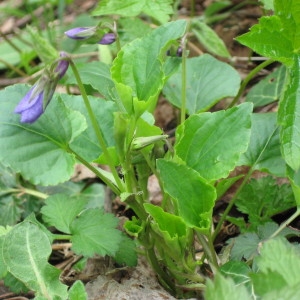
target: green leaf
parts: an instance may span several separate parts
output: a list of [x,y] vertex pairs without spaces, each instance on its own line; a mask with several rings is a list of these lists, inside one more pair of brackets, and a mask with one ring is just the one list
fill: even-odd
[[[269,222],[259,226],[258,225],[257,232],[248,232],[241,234],[236,238],[234,240],[234,244],[231,253],[231,258],[234,260],[240,260],[245,259],[247,260],[252,259],[259,254],[260,246],[261,242],[267,240],[279,227],[275,222]],[[286,228],[280,232],[279,236],[286,236],[293,235],[297,237],[298,233],[288,228]]]
[[157,167],[159,171],[165,192],[178,202],[179,217],[181,215],[187,226],[197,229],[205,233],[210,227],[212,219],[212,211],[216,197],[215,189],[210,185],[194,170],[184,165],[180,165],[170,161],[159,159],[157,162]]
[[157,20],[161,23],[163,24],[169,21],[170,17],[173,13],[173,9],[172,4],[173,6],[173,0],[147,0],[146,2],[145,0],[145,5],[142,10],[142,12],[152,17]]
[[282,157],[280,150],[279,131],[276,120],[276,113],[262,113],[258,114],[252,114],[252,124],[250,142],[249,146],[246,152],[241,155],[238,165],[246,165],[251,167],[255,170],[258,170],[279,176],[284,177],[285,175],[286,166],[285,162]]
[[131,239],[127,236],[124,234],[122,234],[122,239],[120,243],[120,246],[118,250],[114,256],[114,260],[120,265],[125,264],[125,265],[133,267],[137,265],[137,258],[136,245],[135,241]]
[[239,211],[243,213],[248,214],[249,222],[254,228],[261,224],[271,221],[271,217],[278,213],[283,212],[295,206],[295,201],[292,189],[290,185],[286,184],[278,185],[275,179],[270,176],[257,179],[252,179],[248,184],[244,186],[242,190],[239,194],[235,203]]
[[254,286],[259,295],[262,295],[268,292],[278,291],[286,286],[292,287],[295,286],[299,286],[300,280],[298,275],[300,264],[300,257],[298,249],[283,238],[275,238],[277,239],[272,239],[265,242],[260,250],[260,255],[255,259],[259,269],[259,275],[254,276]]
[[233,280],[230,278],[226,278],[224,277],[219,273],[215,276],[214,281],[208,280],[205,292],[205,300],[214,300],[218,299],[227,300],[252,300],[255,299],[251,297],[246,288],[244,285],[239,285],[235,284]]
[[20,294],[21,293],[27,293],[29,290],[23,282],[19,280],[9,272],[7,272],[5,276],[3,281],[5,286],[8,287],[11,292]]
[[282,287],[279,291],[275,290],[276,291],[273,290],[263,296],[263,300],[272,300],[276,299],[289,300],[298,300],[300,297],[300,293],[299,286],[298,284],[294,286],[286,286]]
[[292,66],[294,62],[294,55],[299,54],[300,44],[299,38],[300,34],[300,12],[298,0],[292,0],[288,1],[282,0],[278,0],[274,2],[275,10],[275,15],[261,18],[259,20],[259,24],[252,26],[249,32],[238,37],[237,40],[244,45],[248,46],[256,52],[263,56],[266,56],[279,61],[289,66]]
[[141,12],[145,4],[146,0],[125,0],[127,1],[121,0],[104,0],[100,1],[97,8],[93,11],[93,15],[99,16],[100,15],[116,15],[114,14],[122,15],[127,17],[136,16]]
[[296,172],[292,169],[289,167],[287,167],[287,175],[290,181],[293,191],[296,203],[299,208],[300,205],[300,170],[299,170]]
[[0,159],[5,165],[9,165],[15,172],[21,172],[25,179],[30,180],[33,184],[53,185],[68,180],[72,174],[75,163],[75,159],[73,155],[67,152],[68,145],[86,128],[86,123],[84,117],[78,112],[73,111],[67,108],[61,100],[54,99],[49,105],[45,113],[33,124],[21,124],[19,121],[19,116],[13,113],[15,105],[19,102],[29,89],[25,86],[21,85],[14,85],[0,92],[1,101],[0,118]]
[[[144,205],[146,212],[150,214],[153,219],[151,223],[152,230],[157,233],[156,240],[156,246],[160,251],[162,257],[166,255],[170,256],[172,260],[177,260],[181,257],[185,256],[185,252],[188,247],[188,241],[189,243],[187,226],[182,218],[164,211],[161,207],[156,206],[149,203],[145,203]],[[178,260],[177,267],[179,267],[180,263]]]
[[1,197],[0,200],[0,225],[5,225],[3,226],[10,225],[14,225],[20,220],[22,209],[21,211],[19,200],[14,197],[10,195],[11,196]]
[[[187,84],[186,95],[187,101],[186,105],[188,114],[192,115],[200,111],[206,111],[223,98],[228,97],[235,96],[239,90],[240,82],[240,75],[229,65],[219,61],[208,54],[205,54],[201,56],[187,59],[187,70],[186,74],[187,78]],[[178,72],[173,75],[167,82],[163,90],[163,92],[168,100],[174,105],[181,108],[182,78],[182,71],[180,67]]]
[[177,141],[175,146],[176,154],[190,167],[199,172],[201,176],[209,180],[215,180],[227,177],[231,170],[233,170],[237,163],[241,154],[246,151],[249,141],[250,136],[251,118],[252,105],[245,103],[225,111],[220,111],[212,113],[202,113],[190,116],[177,130]]
[[222,57],[230,58],[231,56],[227,49],[225,44],[222,39],[218,36],[214,30],[207,25],[207,24],[200,20],[195,20],[192,24],[193,26],[192,31],[201,44],[211,53]]
[[[164,231],[168,233],[169,234],[169,238],[170,240],[178,237],[185,236],[186,236],[187,232],[187,228],[186,228],[185,224],[181,218],[177,216],[163,211],[164,210],[160,207],[156,206],[149,203],[145,203],[144,205],[146,212],[150,214],[153,219],[158,223],[160,231]],[[160,159],[157,164],[161,165]]]
[[69,296],[68,300],[87,300],[88,298],[88,296],[86,292],[85,287],[82,281],[78,280],[76,280],[74,284],[71,287],[68,292]]
[[115,228],[118,223],[118,219],[110,214],[104,214],[101,210],[97,209],[89,209],[81,213],[79,217],[75,219],[71,225],[71,230],[72,236],[71,240],[73,244],[72,248],[77,254],[81,254],[85,256],[91,257],[95,254],[98,254],[102,256],[108,255],[110,256],[114,256],[118,250],[121,242],[122,238],[121,232]]
[[[143,103],[140,101],[150,101],[150,103],[146,103],[144,107],[138,108],[141,110],[140,115],[152,102],[149,100],[155,101],[165,81],[165,75],[163,69],[164,62],[166,59],[166,48],[173,42],[184,34],[186,26],[186,21],[182,20],[168,23],[158,28],[143,38],[134,40],[133,42],[125,45],[119,53],[113,64],[111,71],[113,80],[117,83],[116,85],[119,95],[122,100],[124,105],[129,113],[133,113],[129,106],[133,107]],[[137,101],[136,105],[131,97]],[[126,102],[122,99],[125,98]]]
[[42,207],[41,211],[44,222],[49,226],[53,226],[62,232],[67,233],[71,233],[70,226],[73,221],[76,217],[84,208],[87,202],[84,198],[77,198],[73,197],[73,198],[63,194],[57,194],[47,198],[45,202],[45,206]]
[[251,268],[244,262],[238,261],[229,261],[220,267],[221,274],[222,274],[233,279],[236,284],[242,284],[244,285],[249,283],[250,281],[249,273],[251,272]]
[[[79,111],[86,118],[87,126],[86,130],[79,135],[70,145],[71,149],[78,153],[86,160],[90,162],[98,158],[101,154],[103,152],[100,146],[89,117],[85,106],[81,96],[72,96],[65,94],[60,95],[66,106],[73,110]],[[104,138],[108,147],[113,146],[115,143],[114,138],[112,133],[114,124],[114,112],[118,109],[115,103],[111,101],[106,101],[98,97],[89,96],[90,103],[104,136]]]
[[127,17],[137,16],[142,12],[154,18],[163,24],[169,20],[169,15],[171,15],[173,11],[172,6],[173,1],[171,0],[125,0],[127,1],[119,0],[104,0],[98,3],[98,7],[93,11],[93,15],[108,15],[115,14]]
[[121,18],[118,20],[118,24],[122,29],[122,30],[119,34],[121,41],[122,42],[127,43],[137,38],[145,36],[145,35],[150,33],[152,30],[148,23],[146,23],[142,20],[137,18],[131,18],[127,17],[125,18]]
[[[77,67],[79,73],[83,84],[92,86],[96,90],[108,100],[115,100],[118,96],[115,91],[115,85],[111,78],[110,69],[108,65],[104,63],[96,61],[91,62],[82,64],[78,64]],[[73,73],[68,77],[66,84],[78,84]]]
[[278,114],[278,122],[281,126],[280,131],[281,148],[284,158],[289,166],[296,171],[300,168],[300,146],[299,142],[300,138],[300,94],[300,56],[296,56],[293,67],[289,69],[289,81],[285,87],[285,91],[282,98],[280,102]]
[[253,102],[255,108],[266,105],[275,101],[279,100],[283,89],[287,71],[285,66],[283,65],[277,69],[266,77],[258,82],[253,88],[252,87],[246,97],[246,102]]
[[231,259],[234,260],[240,260],[245,259],[247,260],[258,254],[257,249],[258,245],[261,241],[259,237],[256,233],[248,232],[244,234],[241,234],[235,239],[233,249],[232,247],[231,255]]
[[23,222],[16,226],[5,235],[2,254],[6,265],[9,272],[25,284],[30,289],[36,292],[36,297],[43,297],[47,299],[55,299],[56,297],[67,298],[67,286],[63,285],[59,280],[60,271],[48,263],[48,259],[51,253],[51,244],[46,234],[35,225],[29,222]]

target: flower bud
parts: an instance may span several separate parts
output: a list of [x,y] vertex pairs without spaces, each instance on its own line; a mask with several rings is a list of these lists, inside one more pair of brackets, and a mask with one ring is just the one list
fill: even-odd
[[[68,68],[70,62],[66,59],[68,55],[64,52],[61,52],[60,55],[61,59],[53,63],[49,70],[45,70],[45,71],[38,81],[34,84],[28,92],[22,99],[16,107],[14,111],[16,113],[21,114],[21,123],[32,123],[36,121],[43,113],[51,100],[58,82],[64,75]],[[56,64],[55,70],[53,70]]]
[[91,38],[93,38],[93,41],[97,42],[97,43],[106,45],[114,43],[116,39],[116,37],[114,33],[107,33],[103,35],[103,31],[99,30],[97,30],[97,27],[78,27],[69,30],[65,32],[66,36],[67,36],[72,39],[79,40],[83,40]]
[[100,44],[107,45],[111,44],[115,42],[116,38],[114,33],[107,33],[107,35],[106,33],[98,43]]
[[72,39],[79,40],[83,39],[87,39],[94,35],[96,32],[96,27],[78,27],[71,29],[65,32],[66,36],[67,36]]

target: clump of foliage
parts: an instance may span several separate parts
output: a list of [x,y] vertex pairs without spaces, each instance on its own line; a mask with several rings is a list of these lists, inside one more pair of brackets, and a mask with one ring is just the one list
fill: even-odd
[[[77,280],[70,289],[60,281],[60,271],[48,262],[53,241],[71,241],[73,252],[86,258],[96,255],[110,256],[120,265],[134,266],[137,262],[137,248],[145,255],[163,287],[177,298],[200,297],[207,299],[299,299],[299,247],[289,242],[288,238],[298,236],[298,231],[286,228],[299,214],[300,192],[299,173],[300,164],[299,107],[299,30],[300,10],[297,0],[284,0],[264,1],[265,9],[272,9],[272,15],[261,17],[256,25],[235,40],[267,58],[242,81],[237,71],[227,63],[222,62],[213,55],[229,60],[230,55],[224,44],[206,22],[211,17],[229,5],[228,1],[215,2],[206,12],[206,17],[195,17],[189,22],[182,19],[170,21],[170,15],[176,17],[177,1],[165,0],[157,1],[112,0],[100,2],[91,15],[100,17],[100,22],[84,17],[85,24],[74,24],[74,28],[65,29],[69,39],[58,51],[42,34],[29,26],[27,31],[32,43],[29,52],[41,60],[42,74],[32,87],[24,84],[11,85],[0,92],[0,145],[1,179],[0,276],[14,292],[33,290],[37,299],[83,299],[87,296],[83,283]],[[94,173],[136,215],[124,224],[124,232],[118,229],[118,217],[103,210],[104,186],[98,183],[87,187],[83,183],[75,184],[70,181],[76,163],[81,163]],[[161,93],[181,111],[173,145],[166,134],[155,123],[153,114]],[[215,251],[214,242],[226,220],[240,227],[241,235],[228,241],[221,254]],[[247,84],[259,71],[277,60],[282,66],[252,89],[243,103],[239,102]],[[216,203],[237,180],[241,182],[216,226],[213,221],[213,211]],[[147,187],[148,177],[153,174],[157,177],[163,198],[160,206],[150,203]],[[189,58],[187,44],[192,33],[206,47],[209,54]],[[252,109],[273,102],[280,98],[278,112],[256,113]],[[279,226],[273,221],[274,215],[294,208],[294,213]],[[93,51],[99,47],[102,61],[90,61],[80,51]],[[212,107],[225,98],[230,100],[226,109],[210,112]],[[247,218],[231,218],[229,214],[234,204]],[[230,172],[239,166],[248,166],[248,172],[232,177]],[[141,14],[154,19],[155,29],[139,18]],[[268,177],[250,179],[255,171],[269,173]],[[58,82],[66,86],[66,93],[55,93]],[[275,177],[285,177],[289,183],[277,185]],[[201,247],[203,257],[196,256],[195,240]],[[118,15],[116,22],[105,16]],[[108,170],[100,169],[99,164],[108,165]],[[70,92],[76,85],[79,95]]]

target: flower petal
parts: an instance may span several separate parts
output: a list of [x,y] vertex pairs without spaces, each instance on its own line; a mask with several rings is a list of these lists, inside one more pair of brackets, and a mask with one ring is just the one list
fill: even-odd
[[78,27],[71,29],[65,32],[65,35],[69,37],[70,38],[79,40],[84,39],[86,39],[92,36],[95,32],[95,27]]
[[100,44],[107,45],[111,44],[115,42],[116,38],[114,33],[107,33],[107,35],[106,33],[98,43]]
[[29,108],[21,112],[21,117],[20,121],[23,123],[32,123],[34,122],[42,115],[43,111],[43,92],[36,97],[36,98],[33,105]]
[[38,100],[37,96],[36,98],[32,98],[33,93],[36,88],[36,85],[35,85],[31,87],[31,88],[27,93],[22,99],[16,107],[14,111],[16,113],[21,113],[25,110],[26,110],[35,104],[35,100],[36,102]]

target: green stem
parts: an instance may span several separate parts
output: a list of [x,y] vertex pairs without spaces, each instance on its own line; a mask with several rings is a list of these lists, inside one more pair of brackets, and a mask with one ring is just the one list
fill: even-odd
[[220,230],[227,216],[235,203],[240,192],[248,181],[251,176],[253,171],[252,168],[251,168],[248,173],[244,178],[243,181],[237,190],[235,194],[231,200],[230,201],[227,207],[222,215],[212,236],[212,242],[214,241]]
[[182,71],[181,78],[182,82],[181,99],[181,114],[180,121],[181,125],[185,120],[186,112],[186,80],[187,82],[186,75],[186,62],[187,58],[186,43],[186,36],[183,37],[182,46]]
[[124,191],[124,187],[122,182],[118,175],[118,174],[113,163],[113,161],[109,153],[100,127],[98,123],[89,101],[88,97],[78,71],[73,61],[70,58],[70,64],[78,85],[80,91],[82,96],[89,116],[94,130],[96,134],[98,141],[103,152],[109,167],[120,191]]
[[109,179],[99,172],[100,171],[88,162],[82,157],[80,155],[70,148],[68,148],[67,151],[75,155],[76,159],[84,165],[89,169],[98,177],[108,186],[109,186],[116,195],[120,195],[120,191],[117,186],[114,185]]
[[149,248],[151,249],[147,249],[147,255],[152,267],[162,282],[161,282],[165,289],[169,291],[173,295],[176,291],[175,287],[173,283],[161,267],[158,262],[153,248]]
[[16,67],[11,64],[0,58],[0,62],[4,64],[7,68],[12,70],[18,74],[23,77],[27,77],[27,74],[25,73],[20,69]]
[[26,194],[31,195],[44,200],[45,199],[49,196],[48,195],[44,193],[34,190],[21,187],[19,188],[13,188],[5,190],[2,192],[0,192],[0,196],[3,196],[7,194],[17,193],[18,194]]
[[246,77],[243,81],[241,85],[238,93],[232,101],[227,108],[231,108],[232,107],[236,104],[243,93],[246,87],[249,82],[259,71],[263,69],[267,66],[273,63],[274,61],[273,59],[269,59],[263,62],[252,70]]
[[211,237],[207,240],[205,238],[202,234],[196,231],[197,238],[198,238],[203,248],[205,254],[209,259],[210,264],[212,268],[213,273],[217,273],[216,272],[218,269],[219,268],[216,254]]
[[280,225],[279,228],[267,239],[271,239],[278,235],[280,232],[286,228],[288,224],[289,224],[293,221],[299,216],[300,216],[300,208],[298,205],[296,212]]
[[55,234],[52,234],[52,235],[55,241],[56,240],[71,240],[72,236],[72,235]]

